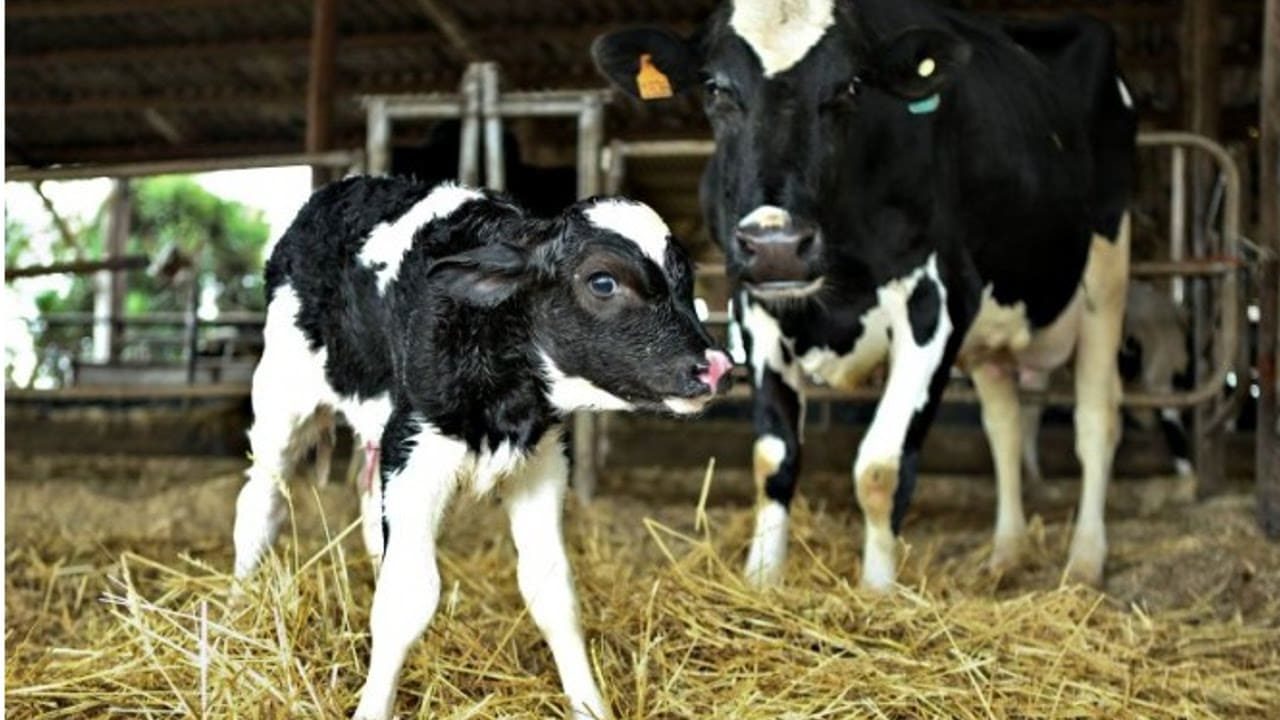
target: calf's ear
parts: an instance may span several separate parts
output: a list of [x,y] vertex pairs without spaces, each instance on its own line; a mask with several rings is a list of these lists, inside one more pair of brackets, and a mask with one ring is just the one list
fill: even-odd
[[911,29],[900,34],[873,53],[872,71],[867,79],[870,84],[899,97],[913,102],[928,99],[942,91],[958,71],[968,64],[972,50],[970,45],[951,33],[930,29]]
[[696,60],[689,43],[668,31],[650,28],[638,28],[620,31],[600,36],[592,44],[592,55],[599,71],[617,87],[632,96],[644,100],[657,100],[683,93],[698,84]]
[[461,303],[478,307],[494,307],[508,300],[524,287],[531,283],[533,276],[528,267],[527,254],[523,249],[500,243],[494,243],[461,253],[437,259],[430,267],[427,274],[429,281],[445,295]]

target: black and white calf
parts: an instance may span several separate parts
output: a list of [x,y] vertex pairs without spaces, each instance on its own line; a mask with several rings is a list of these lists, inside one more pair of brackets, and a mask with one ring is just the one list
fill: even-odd
[[386,542],[371,615],[372,655],[356,718],[389,718],[402,661],[435,612],[441,587],[434,547],[445,508],[455,491],[500,492],[509,514],[518,557],[518,583],[533,618],[550,646],[575,717],[608,716],[585,652],[559,523],[568,470],[560,441],[563,415],[579,409],[652,410],[685,414],[699,411],[726,380],[729,365],[693,314],[691,262],[657,214],[642,204],[612,198],[583,201],[553,219],[535,219],[504,197],[447,183],[433,188],[402,179],[360,177],[330,185],[315,193],[277,245],[267,266],[266,347],[253,384],[252,466],[238,500],[235,532],[237,576],[251,573],[276,534],[282,507],[278,484],[314,413],[335,409],[345,415],[361,438],[381,441],[380,500],[367,515]]
[[717,147],[703,180],[703,207],[738,289],[734,308],[746,336],[755,391],[755,473],[762,500],[745,573],[758,585],[781,578],[787,543],[788,507],[796,485],[804,400],[800,379],[805,374],[837,386],[856,386],[887,361],[888,383],[854,460],[853,479],[866,522],[862,584],[883,589],[895,582],[897,534],[915,484],[918,454],[954,362],[969,370],[977,386],[997,469],[999,496],[993,565],[1014,561],[1026,533],[1020,491],[1018,385],[1076,357],[1077,451],[1084,468],[1084,487],[1067,569],[1071,578],[1098,584],[1105,559],[1104,500],[1118,430],[1116,359],[1127,277],[1130,193],[1136,126],[1130,95],[1118,74],[1110,29],[1083,17],[1044,25],[1001,25],[919,0],[739,0],[724,3],[690,39],[648,28],[602,36],[592,49],[599,67],[619,88],[644,99],[702,88]]

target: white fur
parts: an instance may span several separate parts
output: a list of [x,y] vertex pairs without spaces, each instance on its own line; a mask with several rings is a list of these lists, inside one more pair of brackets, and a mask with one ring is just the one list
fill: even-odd
[[834,0],[734,0],[730,27],[751,46],[760,60],[765,77],[771,77],[794,66],[817,45],[834,22]]
[[473,453],[468,455],[471,467],[471,489],[476,496],[486,496],[498,482],[518,472],[526,459],[526,455],[518,451],[510,442],[503,442],[493,449],[484,449],[478,456]]
[[753,226],[769,229],[786,227],[791,221],[790,213],[784,209],[769,205],[762,205],[751,212],[739,222],[738,227],[743,228]]
[[[365,400],[337,395],[325,377],[327,350],[312,351],[308,339],[295,323],[301,304],[294,290],[287,283],[276,289],[268,309],[264,330],[264,351],[254,374],[252,392],[254,423],[249,432],[253,463],[247,473],[247,480],[238,497],[233,537],[236,549],[235,573],[242,578],[255,569],[275,538],[283,518],[282,493],[290,445],[296,441],[295,434],[319,407],[332,407],[341,411],[359,438],[378,443],[391,412],[390,400],[386,393]],[[365,531],[366,549],[375,557],[381,555],[381,528],[375,533],[370,529]],[[362,501],[362,507],[377,508],[377,503]]]
[[863,329],[851,352],[845,355],[838,355],[827,347],[813,347],[798,359],[801,368],[809,375],[833,387],[852,389],[862,384],[866,377],[888,358],[890,348],[889,331],[890,318],[888,313],[878,305],[863,313],[861,320]]
[[404,256],[412,246],[415,233],[424,226],[440,217],[447,217],[468,201],[484,197],[478,191],[446,182],[437,187],[405,213],[395,220],[381,223],[372,230],[359,255],[360,263],[375,270],[379,292],[385,293],[387,286],[397,277],[399,268]]
[[440,434],[436,428],[424,423],[405,466],[387,481],[385,506],[390,537],[374,596],[370,622],[372,643],[368,673],[354,717],[360,720],[384,720],[391,717],[398,678],[407,653],[428,625],[437,607],[440,593],[440,580],[436,559],[436,536],[449,501],[456,489],[459,471],[466,455],[466,445]]
[[545,436],[519,474],[507,484],[504,498],[518,555],[518,584],[531,616],[551,650],[575,719],[608,718],[608,713],[593,677],[579,622],[571,572],[564,548],[561,520],[568,470],[558,431],[551,431]]
[[1134,102],[1131,94],[1126,84],[1121,77],[1117,76],[1116,80],[1121,98],[1126,108],[1130,109],[1134,109]]
[[666,398],[663,403],[668,409],[677,414],[682,415],[690,415],[702,412],[705,408],[710,400],[710,396],[695,399],[676,397]]
[[762,503],[757,512],[755,530],[744,571],[747,582],[758,589],[776,585],[781,581],[785,567],[789,529],[789,514],[787,508],[775,501],[769,500]]
[[881,592],[889,590],[894,584],[896,577],[896,540],[888,523],[874,523],[868,522],[864,529],[863,563],[861,585],[866,588]]
[[[899,461],[907,430],[914,414],[926,406],[931,381],[941,362],[947,340],[953,328],[946,310],[947,292],[938,275],[937,256],[933,253],[924,265],[902,279],[893,281],[877,290],[878,304],[887,313],[892,331],[892,341],[889,377],[872,422],[860,446],[853,477],[858,478],[873,463]],[[908,314],[907,303],[916,286],[925,276],[937,285],[942,308],[933,336],[922,346],[916,346]]]
[[[795,371],[784,363],[783,342],[791,343],[783,335],[778,322],[758,303],[745,302],[743,324],[751,339],[751,364],[754,384],[758,387],[763,383],[763,372],[766,367],[779,373],[786,379],[794,377]],[[798,389],[798,382],[792,387]]]
[[661,268],[665,267],[666,250],[670,241],[671,232],[664,220],[648,205],[623,199],[606,199],[595,203],[584,212],[590,222],[598,227],[612,231],[630,240],[638,246],[644,255],[650,258]]
[[544,372],[549,385],[549,394],[548,398],[552,405],[565,412],[581,410],[628,411],[634,408],[633,404],[600,388],[584,378],[566,376],[549,356],[543,353]]

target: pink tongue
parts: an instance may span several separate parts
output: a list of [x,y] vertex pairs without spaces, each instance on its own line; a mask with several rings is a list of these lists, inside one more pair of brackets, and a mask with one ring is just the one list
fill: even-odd
[[714,391],[721,379],[732,367],[732,362],[723,352],[708,350],[706,354],[709,365],[709,369],[700,375],[699,379],[706,384]]

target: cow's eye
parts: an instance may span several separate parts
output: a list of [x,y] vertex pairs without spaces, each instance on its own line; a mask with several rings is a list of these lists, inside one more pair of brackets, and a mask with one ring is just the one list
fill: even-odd
[[862,81],[860,77],[854,77],[847,85],[845,89],[845,94],[850,97],[856,97],[861,93]]
[[591,275],[587,281],[588,287],[593,294],[600,298],[609,298],[615,295],[618,290],[618,283],[615,277],[606,272],[598,272]]

